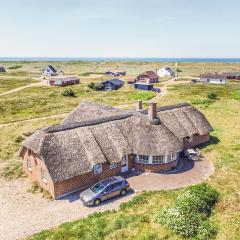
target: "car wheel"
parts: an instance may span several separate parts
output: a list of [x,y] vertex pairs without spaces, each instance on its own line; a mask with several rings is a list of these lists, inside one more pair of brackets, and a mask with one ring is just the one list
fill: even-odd
[[120,193],[121,197],[122,196],[126,195],[127,191],[124,189],[122,189]]
[[97,206],[101,204],[101,199],[97,199],[94,201],[94,205]]

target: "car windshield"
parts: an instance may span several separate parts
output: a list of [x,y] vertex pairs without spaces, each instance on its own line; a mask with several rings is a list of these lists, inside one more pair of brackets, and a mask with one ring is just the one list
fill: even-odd
[[105,187],[102,183],[98,183],[94,185],[90,188],[94,193],[100,193]]

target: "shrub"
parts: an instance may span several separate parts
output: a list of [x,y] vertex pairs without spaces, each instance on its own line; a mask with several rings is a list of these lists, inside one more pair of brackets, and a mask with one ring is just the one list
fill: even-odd
[[8,68],[9,69],[18,69],[22,67],[21,65],[14,65]]
[[240,90],[236,91],[235,90],[232,94],[232,98],[236,100],[240,101]]
[[213,99],[216,100],[217,98],[217,94],[215,93],[209,93],[208,96],[209,99]]
[[94,90],[98,91],[103,89],[104,87],[105,86],[101,83],[91,83],[87,85],[89,86],[88,87]]
[[15,143],[21,143],[25,138],[23,136],[19,136],[15,139]]
[[219,193],[213,188],[205,183],[204,183],[189,187],[176,199],[174,205],[170,207],[162,210],[158,215],[157,221],[162,225],[164,225],[175,233],[185,238],[193,238],[200,240],[211,239],[216,233],[216,228],[207,220],[210,215],[213,207],[217,201],[219,197]]
[[74,97],[76,96],[76,93],[70,88],[68,89],[66,89],[61,92],[62,97],[63,96]]

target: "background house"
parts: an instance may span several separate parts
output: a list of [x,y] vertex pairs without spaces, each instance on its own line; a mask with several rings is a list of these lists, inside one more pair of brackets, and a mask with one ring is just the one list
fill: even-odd
[[125,76],[126,75],[126,71],[118,70],[112,70],[114,71],[109,71],[105,72],[105,75],[114,76],[114,77]]
[[78,84],[80,83],[80,79],[76,77],[60,77],[62,78],[58,77],[60,78],[52,78],[48,80],[49,85],[60,86],[64,86]]
[[200,77],[200,81],[205,82],[203,83],[214,84],[227,84],[227,78],[225,74],[221,74],[215,73],[216,74],[208,73],[206,74],[201,74]]
[[171,77],[175,77],[175,71],[171,68],[167,66],[165,67],[164,67],[157,71],[157,73],[159,77],[164,77],[166,76]]
[[135,80],[135,82],[142,82],[155,83],[159,82],[159,76],[153,71],[148,71],[144,72],[138,76]]
[[109,80],[102,82],[102,83],[104,87],[104,90],[108,91],[115,90],[119,89],[120,88],[124,85],[124,81],[123,81],[119,79],[111,79],[113,80]]
[[44,70],[43,75],[44,76],[57,76],[57,70],[54,66],[50,65]]
[[0,72],[5,73],[6,71],[6,70],[4,67],[0,67]]
[[135,89],[146,90],[151,91],[153,88],[153,84],[152,83],[148,83],[136,82],[138,83],[134,83],[134,85]]

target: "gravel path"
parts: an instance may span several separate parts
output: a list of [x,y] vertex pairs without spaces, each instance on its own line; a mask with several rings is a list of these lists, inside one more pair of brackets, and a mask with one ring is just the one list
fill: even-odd
[[129,200],[136,195],[136,192],[144,190],[166,190],[180,188],[197,183],[209,177],[214,171],[213,165],[209,160],[205,159],[205,160],[193,163],[194,162],[185,161],[182,167],[176,174],[176,172],[169,174],[147,174],[147,173],[137,176],[136,175],[128,177],[128,181],[135,192],[124,197],[120,197],[109,201],[98,207],[92,207],[90,208],[83,206],[79,199],[79,193],[73,194],[62,200],[58,200],[52,201],[42,198],[41,194],[33,194],[27,191],[30,187],[30,180],[26,179],[7,181],[0,179],[0,240],[15,240],[49,228],[57,226],[62,223],[69,221],[75,220],[95,212],[114,209],[118,208],[119,204]]

